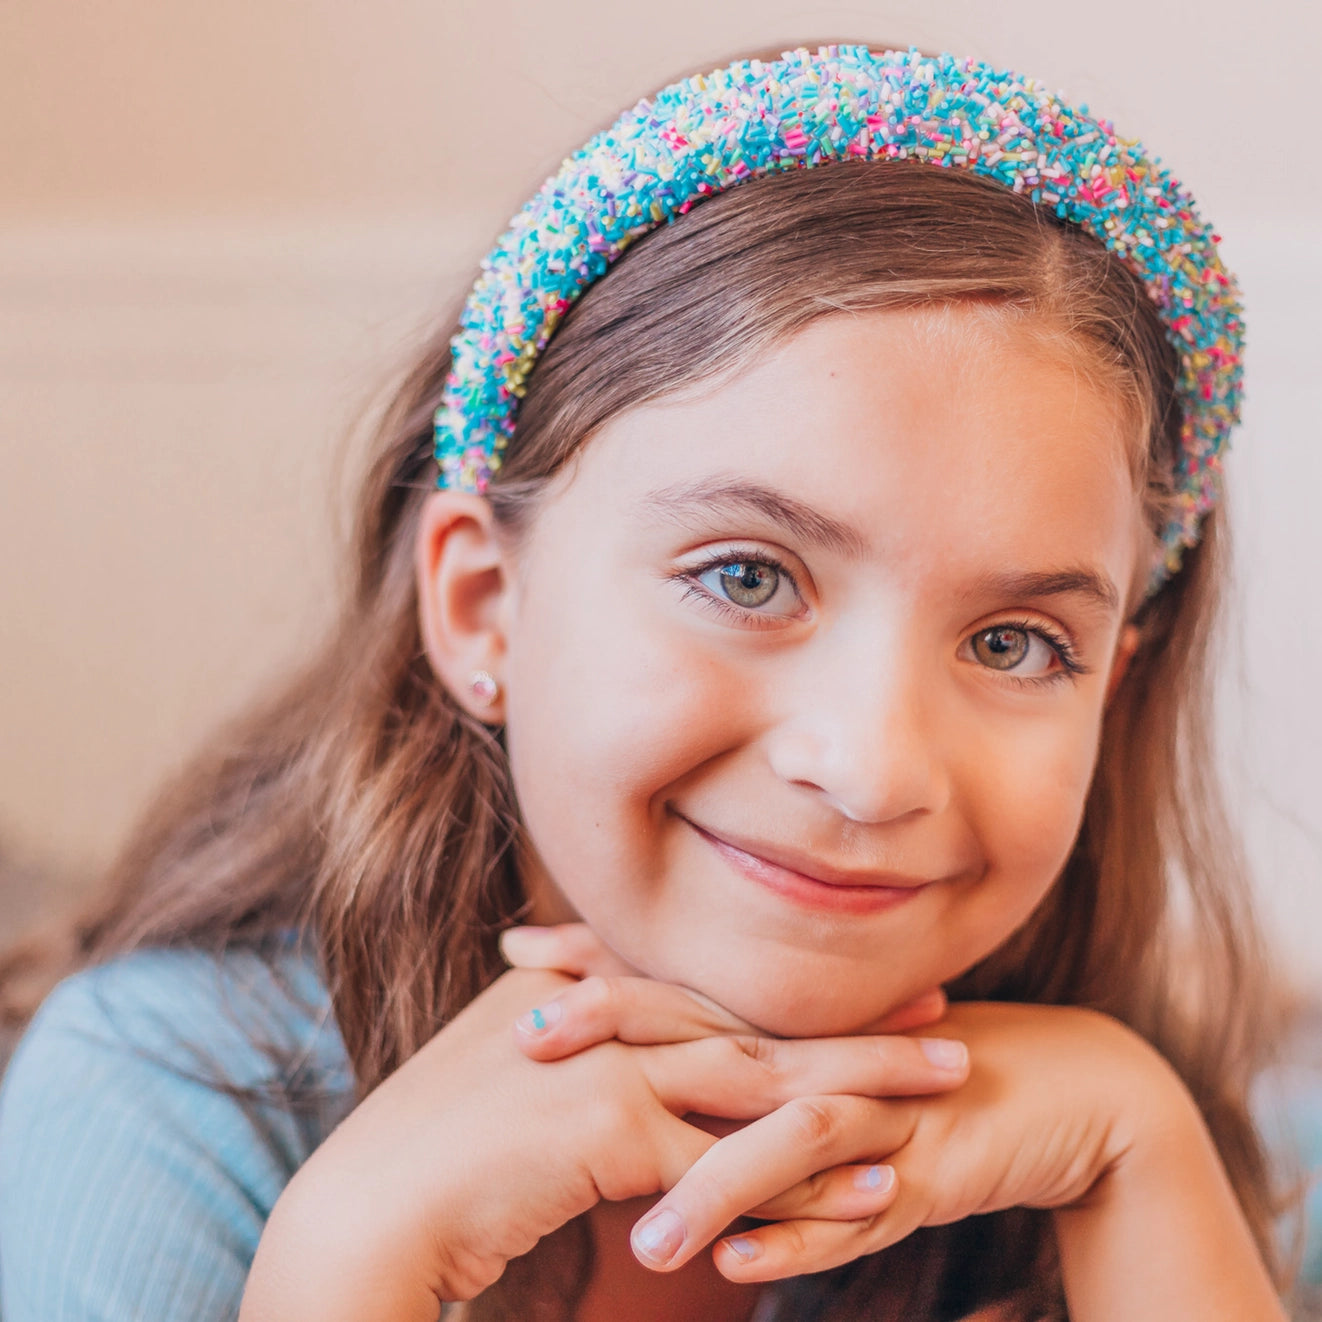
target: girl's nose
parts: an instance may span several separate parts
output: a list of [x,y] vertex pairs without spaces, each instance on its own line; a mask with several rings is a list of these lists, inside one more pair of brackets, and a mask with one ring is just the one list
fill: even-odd
[[951,801],[952,779],[939,721],[939,697],[933,673],[896,657],[890,649],[869,651],[842,665],[822,664],[822,657],[806,665],[793,686],[793,698],[782,710],[783,719],[768,733],[771,768],[784,780],[820,793],[840,814],[857,823],[891,822],[914,814],[938,813]]

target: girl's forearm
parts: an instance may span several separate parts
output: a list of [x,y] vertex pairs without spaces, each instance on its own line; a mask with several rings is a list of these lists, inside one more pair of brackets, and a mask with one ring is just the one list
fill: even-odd
[[298,1318],[317,1318],[319,1322],[437,1322],[441,1306],[435,1294],[406,1269],[408,1257],[398,1265],[376,1250],[343,1212],[344,1202],[332,1199],[316,1199],[292,1183],[275,1206],[262,1237],[245,1288],[238,1322],[285,1322]]
[[1055,1224],[1070,1315],[1074,1322],[1286,1322],[1286,1316],[1212,1142],[1192,1100],[1181,1088],[1157,1121],[1149,1120],[1140,1136],[1082,1203],[1055,1212]]

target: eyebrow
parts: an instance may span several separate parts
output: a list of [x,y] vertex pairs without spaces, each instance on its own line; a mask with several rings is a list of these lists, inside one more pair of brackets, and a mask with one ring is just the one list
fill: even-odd
[[[694,514],[716,512],[737,515],[758,514],[782,525],[804,544],[816,546],[859,560],[869,552],[868,542],[853,528],[776,489],[739,479],[711,479],[677,483],[645,494],[638,504],[684,525],[692,524]],[[1078,596],[1111,613],[1120,608],[1120,594],[1107,574],[1085,566],[1054,570],[981,575],[962,596],[973,597],[1039,598],[1066,595]]]
[[691,523],[694,514],[715,512],[736,515],[759,515],[783,526],[802,543],[860,559],[869,551],[868,543],[855,529],[774,488],[738,479],[715,479],[676,484],[650,492],[641,499],[640,505],[682,524]]
[[1109,612],[1119,610],[1120,596],[1114,584],[1106,574],[1086,566],[1053,571],[982,575],[970,587],[967,596],[991,596],[1011,598],[1037,598],[1064,595],[1078,596]]

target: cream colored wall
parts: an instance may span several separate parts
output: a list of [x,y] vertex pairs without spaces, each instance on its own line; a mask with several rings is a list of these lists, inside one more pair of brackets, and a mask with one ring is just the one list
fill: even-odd
[[1241,688],[1227,692],[1228,759],[1270,905],[1295,964],[1312,971],[1322,944],[1322,706],[1322,617],[1316,580],[1322,545],[1317,309],[1322,303],[1313,76],[1322,23],[1309,5],[982,3],[792,4],[767,0],[624,6],[585,0],[492,0],[488,3],[136,0],[9,0],[0,12],[0,556],[0,840],[21,855],[76,877],[105,857],[152,786],[213,723],[313,637],[330,598],[331,464],[341,437],[387,363],[458,295],[488,239],[566,150],[648,87],[741,51],[840,36],[970,53],[1034,73],[1153,145],[1197,193],[1244,285],[1251,336],[1248,411],[1232,469],[1244,549]]

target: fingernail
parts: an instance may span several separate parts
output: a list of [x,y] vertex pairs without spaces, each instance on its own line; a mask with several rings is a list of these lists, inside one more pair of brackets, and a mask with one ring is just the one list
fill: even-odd
[[919,1039],[920,1048],[930,1063],[940,1069],[955,1071],[963,1069],[968,1061],[968,1050],[963,1042],[953,1039]]
[[883,1165],[873,1165],[855,1172],[854,1181],[857,1188],[866,1192],[880,1194],[889,1192],[895,1181],[895,1173],[892,1167]]
[[502,949],[509,943],[525,942],[531,940],[535,941],[546,932],[546,928],[527,925],[521,925],[505,929],[499,934],[498,943]]
[[685,1236],[685,1227],[679,1215],[670,1209],[665,1209],[636,1226],[632,1236],[633,1247],[639,1256],[654,1264],[663,1264],[670,1261],[683,1243]]
[[543,1006],[534,1008],[519,1017],[516,1021],[516,1028],[521,1032],[531,1036],[543,1034],[559,1023],[563,1015],[563,1006],[557,1001],[552,1001]]
[[760,1254],[760,1246],[758,1242],[745,1237],[732,1237],[722,1242],[744,1262],[751,1261]]

